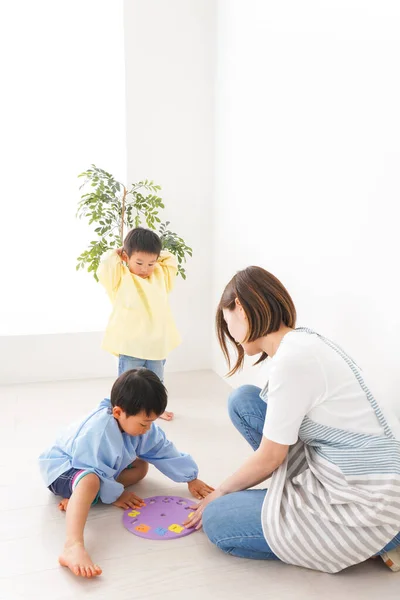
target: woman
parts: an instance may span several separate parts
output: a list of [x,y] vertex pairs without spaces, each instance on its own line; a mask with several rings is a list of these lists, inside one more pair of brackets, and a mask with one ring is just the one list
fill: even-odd
[[[366,385],[357,364],[333,343],[308,329],[295,329],[296,311],[289,293],[273,275],[258,267],[249,267],[235,275],[225,289],[217,311],[216,322],[219,341],[229,365],[228,342],[232,342],[238,357],[230,375],[242,367],[244,354],[251,356],[262,353],[257,363],[271,357],[269,381],[263,390],[251,385],[243,386],[232,393],[229,400],[229,411],[233,424],[256,451],[240,468],[200,503],[188,525],[202,526],[210,540],[225,552],[241,557],[260,559],[279,559],[287,563],[330,573],[334,573],[379,554],[393,570],[400,570],[400,439],[398,420],[379,405]],[[272,476],[268,490],[249,490]]]

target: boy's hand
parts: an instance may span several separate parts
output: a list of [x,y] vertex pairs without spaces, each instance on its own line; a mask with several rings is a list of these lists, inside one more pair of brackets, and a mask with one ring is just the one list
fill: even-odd
[[132,508],[136,508],[145,506],[144,500],[142,499],[132,492],[124,491],[122,495],[112,504],[118,507],[125,509]]
[[188,487],[190,492],[194,497],[198,499],[202,499],[206,497],[206,496],[214,491],[214,488],[209,486],[199,479],[195,479],[188,483]]
[[123,262],[128,262],[128,258],[125,251],[123,247],[119,247],[121,248],[116,249],[116,252]]

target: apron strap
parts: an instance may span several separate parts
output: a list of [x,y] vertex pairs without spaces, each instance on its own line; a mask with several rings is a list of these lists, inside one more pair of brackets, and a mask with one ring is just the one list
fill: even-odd
[[366,384],[355,361],[348,355],[337,345],[328,339],[314,331],[308,328],[300,327],[302,328],[296,328],[295,331],[303,332],[316,335],[325,343],[339,354],[351,369],[359,384],[366,396],[380,424],[384,430],[385,435],[389,438],[395,438],[383,414],[379,405]]

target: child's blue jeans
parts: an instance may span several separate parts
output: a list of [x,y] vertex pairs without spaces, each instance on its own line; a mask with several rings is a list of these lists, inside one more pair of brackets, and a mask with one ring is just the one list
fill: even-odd
[[132,357],[125,355],[119,355],[118,376],[119,376],[126,371],[132,369],[136,369],[142,367],[146,368],[154,372],[159,378],[163,383],[164,379],[164,367],[166,360],[149,360]]

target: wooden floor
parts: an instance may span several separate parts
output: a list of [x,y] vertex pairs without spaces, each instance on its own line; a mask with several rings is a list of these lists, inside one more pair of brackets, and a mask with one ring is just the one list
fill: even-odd
[[[314,600],[361,598],[365,600],[380,598],[384,600],[400,598],[400,574],[391,573],[380,560],[371,561],[334,576],[309,571],[275,562],[251,561],[226,556],[210,545],[202,532],[178,540],[153,542],[136,537],[122,527],[122,510],[112,506],[98,505],[91,510],[86,531],[87,546],[94,559],[103,569],[103,575],[95,580],[80,580],[58,565],[57,556],[63,544],[65,515],[57,511],[57,500],[43,486],[37,468],[37,455],[52,441],[58,428],[92,409],[103,397],[108,396],[112,380],[99,380],[35,384],[0,388],[0,453],[1,473],[0,498],[0,600],[75,600],[95,598],[99,600],[157,599],[168,600],[223,599]],[[176,412],[176,421],[163,425],[168,435],[180,449],[190,452],[200,465],[200,476],[214,487],[251,452],[230,424],[226,412],[227,385],[210,371],[169,375],[167,384],[170,391],[170,409]],[[147,480],[136,488],[141,495],[163,494],[188,495],[186,486],[172,483],[151,467]]]

